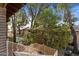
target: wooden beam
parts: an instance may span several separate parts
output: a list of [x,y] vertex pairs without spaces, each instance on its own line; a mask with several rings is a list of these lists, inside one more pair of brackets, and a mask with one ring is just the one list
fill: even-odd
[[6,2],[3,7],[6,8],[7,4]]
[[8,3],[0,3],[0,7],[5,8],[6,8],[7,4]]
[[13,42],[16,42],[16,26],[15,19],[15,15],[13,15],[12,19],[13,31]]
[[24,4],[22,3],[7,3],[7,5],[6,3],[4,7],[6,7],[7,11],[7,16],[6,14],[7,18],[7,19],[12,15],[16,13]]
[[9,9],[11,10],[7,9],[7,15],[6,15],[8,18],[15,13],[15,10]]
[[17,10],[19,9],[15,6],[11,4],[10,6],[9,4],[6,8],[9,10]]
[[[7,15],[8,19],[11,15],[15,14],[15,12],[16,12],[21,8],[21,4],[14,4],[16,3],[13,4],[9,3],[11,4],[7,4],[6,9],[7,7]],[[8,14],[9,14],[9,15],[8,16]]]
[[0,7],[3,8],[4,3],[0,3]]

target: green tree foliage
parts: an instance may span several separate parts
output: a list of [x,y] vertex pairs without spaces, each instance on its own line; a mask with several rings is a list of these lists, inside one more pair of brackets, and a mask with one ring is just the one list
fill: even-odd
[[57,16],[54,12],[53,14],[52,8],[48,7],[49,8],[43,8],[43,9],[40,13],[35,20],[33,28],[30,29],[28,33],[27,31],[27,35],[26,32],[24,36],[24,41],[22,41],[26,44],[36,43],[43,44],[44,44],[50,47],[58,49],[60,51],[61,51],[67,46],[70,41],[71,36],[70,35],[71,33],[67,30],[69,30],[69,26],[65,24],[58,24],[61,19],[61,17]]
[[21,8],[16,14],[16,23],[19,34],[20,35],[21,34],[20,31],[20,27],[25,25],[29,22],[27,20],[26,14]]
[[34,25],[35,19],[37,19],[38,16],[39,18],[39,14],[44,10],[42,9],[49,7],[49,4],[39,4],[41,3],[37,4],[31,4],[33,3],[29,4],[26,4],[27,9],[29,10],[28,13],[29,13],[32,20],[31,21],[31,29]]
[[74,23],[77,19],[78,18],[74,17],[75,16],[71,14],[70,5],[71,4],[58,4],[57,9],[58,10],[60,11],[62,9],[64,12],[64,19],[68,24],[70,28],[72,34],[73,40],[74,50],[73,51],[74,53],[78,53],[77,38],[76,32],[73,26]]

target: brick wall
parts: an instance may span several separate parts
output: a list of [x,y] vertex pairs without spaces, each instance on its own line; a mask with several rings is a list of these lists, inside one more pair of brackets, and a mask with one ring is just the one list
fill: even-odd
[[4,8],[0,8],[0,56],[6,56],[7,54],[6,41],[6,27],[7,29],[6,24],[6,9]]

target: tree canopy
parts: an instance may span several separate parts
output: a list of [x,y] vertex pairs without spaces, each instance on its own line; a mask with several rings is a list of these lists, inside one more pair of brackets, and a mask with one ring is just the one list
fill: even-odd
[[31,22],[31,28],[25,31],[23,35],[21,37],[23,38],[22,43],[26,45],[33,44],[31,43],[36,43],[43,44],[56,49],[60,52],[60,51],[64,51],[64,50],[68,45],[71,41],[72,35],[71,37],[72,31],[71,33],[72,29],[71,30],[70,25],[73,29],[72,25],[73,27],[74,23],[77,19],[71,12],[69,5],[70,6],[69,4],[44,4],[38,3],[40,4],[27,4],[20,10],[18,10],[20,11],[16,13],[16,17],[17,21],[16,22],[18,29],[25,24],[28,24],[26,23]]

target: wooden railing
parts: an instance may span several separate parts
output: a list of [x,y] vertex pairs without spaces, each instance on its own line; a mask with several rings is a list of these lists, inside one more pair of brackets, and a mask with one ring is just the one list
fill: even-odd
[[15,43],[8,41],[8,55],[11,56],[17,55],[18,57],[19,55],[22,56],[20,55],[25,56],[31,55],[34,56],[38,55],[36,56],[41,55],[46,55],[57,56],[58,55],[58,51],[56,49],[50,48],[46,46],[38,44],[37,45],[39,46],[35,47],[37,46],[33,46],[36,44],[33,45],[33,44],[29,46],[26,46],[22,44]]
[[8,54],[9,56],[13,56],[15,51],[20,51],[20,52],[24,50],[24,49],[27,47],[21,44],[16,43],[8,41],[7,40],[8,44]]

